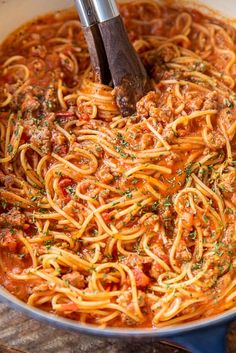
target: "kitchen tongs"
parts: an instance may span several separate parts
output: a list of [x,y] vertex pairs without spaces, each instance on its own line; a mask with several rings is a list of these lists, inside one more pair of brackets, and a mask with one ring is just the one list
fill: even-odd
[[127,116],[133,114],[136,109],[136,103],[142,97],[151,89],[150,83],[145,69],[142,63],[130,42],[115,0],[74,0],[78,11],[90,54],[91,62],[97,80],[104,84],[108,84],[113,83],[117,104],[120,109],[123,116]]

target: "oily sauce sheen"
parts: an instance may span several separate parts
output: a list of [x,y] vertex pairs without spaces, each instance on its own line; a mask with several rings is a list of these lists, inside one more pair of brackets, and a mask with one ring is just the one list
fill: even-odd
[[112,88],[95,82],[83,33],[76,14],[70,11],[60,12],[40,18],[24,26],[9,36],[0,48],[0,284],[29,305],[84,323],[90,323],[103,327],[159,327],[182,323],[214,315],[235,307],[236,293],[236,239],[235,229],[236,211],[236,31],[231,25],[191,9],[158,5],[154,0],[139,0],[124,3],[120,8],[129,36],[145,67],[152,82],[152,90],[137,103],[136,113],[129,117],[122,117],[116,105]]

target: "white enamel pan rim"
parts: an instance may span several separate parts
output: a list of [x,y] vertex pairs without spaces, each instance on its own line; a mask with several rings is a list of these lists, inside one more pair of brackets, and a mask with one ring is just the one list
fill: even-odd
[[[31,20],[36,17],[52,11],[61,10],[73,6],[73,0],[0,0],[0,42],[10,33],[26,22]],[[178,5],[186,4],[199,10],[199,5],[204,11],[208,11],[207,5],[211,9],[213,9],[217,12],[230,18],[236,18],[236,0],[202,0],[200,3],[196,0],[166,0],[167,3],[174,3]],[[120,2],[125,2],[128,0],[117,0]]]
[[169,326],[161,328],[148,328],[144,329],[130,328],[115,328],[111,327],[103,328],[99,328],[98,326],[87,324],[86,325],[76,321],[58,316],[57,315],[48,313],[34,307],[30,306],[16,298],[0,286],[0,300],[15,309],[19,310],[23,313],[28,315],[33,318],[61,328],[74,331],[78,331],[85,334],[94,335],[98,337],[115,338],[128,338],[132,337],[141,338],[151,338],[155,337],[162,338],[172,337],[181,334],[190,333],[194,331],[209,327],[223,326],[232,321],[236,318],[236,309],[232,309],[223,313],[204,319],[192,321],[188,323]]
[[[16,298],[0,286],[0,299],[9,305],[35,318],[55,325],[59,327],[97,336],[116,337],[136,337],[140,338],[145,337],[165,337],[188,332],[202,328],[221,324],[228,322],[236,318],[236,309],[232,309],[220,314],[205,319],[197,320],[184,324],[180,324],[169,327],[154,329],[128,329],[110,328],[101,329],[92,325],[84,325],[75,321],[60,317],[29,306]],[[31,20],[38,16],[55,11],[67,8],[73,6],[73,0],[0,0],[0,42],[5,39],[7,35],[26,22]],[[208,12],[208,7],[215,10],[218,16],[226,16],[231,19],[236,17],[236,0],[205,0],[200,3],[196,1],[182,0],[166,0],[166,2],[174,2],[178,5],[186,5],[198,9]]]

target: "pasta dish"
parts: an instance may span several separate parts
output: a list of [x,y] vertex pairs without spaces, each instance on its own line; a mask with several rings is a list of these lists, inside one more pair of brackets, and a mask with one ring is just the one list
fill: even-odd
[[90,66],[90,60],[81,26],[76,13],[70,10],[43,16],[21,27],[7,38],[0,49],[0,284],[20,299],[37,308],[87,324],[118,327],[159,327],[187,322],[221,313],[235,306],[236,300],[236,88],[236,30],[225,20],[219,20],[192,9],[160,4],[153,0],[138,0],[121,3],[120,8],[129,36],[151,79],[153,89],[137,103],[136,113],[128,117],[122,117],[115,103],[113,88],[96,82]]

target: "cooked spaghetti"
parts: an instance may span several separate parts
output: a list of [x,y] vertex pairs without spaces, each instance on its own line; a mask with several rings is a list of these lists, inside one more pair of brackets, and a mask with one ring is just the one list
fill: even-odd
[[107,326],[159,327],[176,324],[220,313],[235,306],[236,296],[236,236],[235,232],[236,204],[236,30],[224,21],[217,20],[190,9],[158,5],[154,0],[139,0],[123,3],[120,8],[130,37],[152,80],[153,90],[138,102],[136,114],[127,118],[121,117],[115,103],[112,88],[95,82],[91,70],[88,53],[80,24],[74,12],[62,12],[43,17],[23,27],[8,37],[0,48],[0,201],[0,282],[9,291],[32,306],[85,323]]

